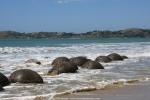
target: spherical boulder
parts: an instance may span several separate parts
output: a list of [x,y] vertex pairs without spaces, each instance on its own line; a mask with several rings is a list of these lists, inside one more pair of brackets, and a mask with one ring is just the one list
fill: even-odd
[[116,53],[111,53],[113,54],[109,54],[108,57],[113,61],[120,61],[118,60],[122,61],[123,59],[120,55]]
[[98,56],[95,60],[95,61],[100,62],[102,62],[107,63],[112,61],[109,57],[105,56]]
[[58,58],[54,59],[51,65],[56,66],[63,62],[66,62],[71,61],[66,57],[56,57]]
[[84,63],[81,67],[83,68],[92,69],[104,69],[104,67],[99,63],[95,61],[89,60],[88,61]]
[[52,69],[49,70],[48,75],[56,75],[62,73],[76,73],[78,69],[77,65],[70,61],[66,61],[64,62],[60,62],[56,64],[53,65]]
[[70,58],[70,62],[71,61],[77,65],[77,66],[81,66],[86,62],[89,60],[85,57],[81,56],[78,57],[76,57]]
[[29,69],[21,69],[19,70],[18,70],[12,73],[9,78],[12,83],[17,83],[15,82],[24,83],[43,83],[43,80],[41,76],[36,72]]
[[3,86],[1,87],[9,85],[10,83],[9,79],[4,75],[1,73],[0,74],[0,86]]
[[26,63],[34,63],[40,65],[41,65],[41,62],[35,59],[30,59],[25,62]]

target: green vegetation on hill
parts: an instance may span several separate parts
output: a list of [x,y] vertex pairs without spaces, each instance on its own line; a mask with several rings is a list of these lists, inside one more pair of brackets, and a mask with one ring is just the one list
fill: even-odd
[[92,38],[107,37],[150,37],[150,29],[141,29],[135,28],[132,28],[123,30],[115,31],[92,31],[84,33],[74,33],[58,32],[40,32],[24,33],[12,31],[0,31],[0,39],[18,38],[21,39],[28,38],[26,39],[31,38]]

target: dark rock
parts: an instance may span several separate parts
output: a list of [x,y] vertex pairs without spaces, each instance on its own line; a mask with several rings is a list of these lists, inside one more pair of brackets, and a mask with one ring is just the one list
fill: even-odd
[[29,69],[21,69],[19,70],[18,70],[12,73],[9,78],[12,83],[18,82],[21,83],[43,83],[43,80],[41,76],[37,73],[36,72]]
[[104,69],[104,67],[99,63],[95,61],[89,60],[88,61],[84,63],[81,67],[83,68],[94,69]]
[[109,54],[108,56],[112,61],[116,61],[123,60],[123,59],[120,55],[116,53],[111,53],[113,54]]
[[124,56],[120,56],[124,59],[128,59],[128,57],[123,55]]
[[0,84],[0,91],[3,91],[4,90],[2,86]]
[[77,65],[70,61],[63,61],[61,62],[60,62],[56,64],[54,64],[52,69],[48,72],[48,75],[56,75],[62,73],[76,73],[78,69]]
[[57,66],[58,63],[58,65],[63,62],[66,62],[71,61],[66,57],[59,57],[55,59],[54,59],[51,65]]
[[81,66],[86,62],[89,60],[85,57],[81,56],[78,57],[76,57],[70,58],[70,62],[71,61],[77,65],[77,66]]
[[0,74],[0,86],[3,86],[1,87],[9,85],[10,83],[9,79],[4,75],[1,73]]
[[30,59],[25,62],[26,63],[35,63],[39,65],[41,65],[41,62],[35,59]]
[[107,63],[112,61],[109,57],[105,56],[98,56],[95,60],[95,61],[100,62],[102,62]]

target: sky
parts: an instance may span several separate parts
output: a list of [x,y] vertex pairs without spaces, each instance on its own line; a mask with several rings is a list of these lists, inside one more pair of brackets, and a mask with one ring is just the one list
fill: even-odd
[[84,32],[96,30],[117,30],[129,28],[146,28],[144,29],[150,28],[150,0],[0,0],[0,31],[10,30],[14,31],[23,32],[37,32],[41,31],[58,32]]

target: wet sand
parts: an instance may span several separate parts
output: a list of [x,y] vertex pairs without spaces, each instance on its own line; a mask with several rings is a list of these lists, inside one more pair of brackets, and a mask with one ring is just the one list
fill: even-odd
[[102,90],[98,90],[89,92],[81,92],[65,95],[59,96],[54,98],[56,99],[53,100],[150,100],[150,82],[143,82],[139,83],[133,84],[122,86],[114,86],[108,87]]

